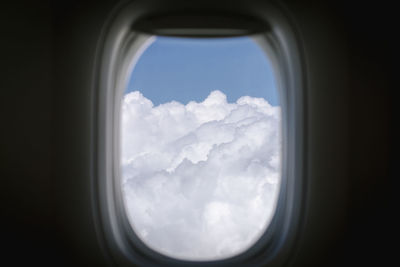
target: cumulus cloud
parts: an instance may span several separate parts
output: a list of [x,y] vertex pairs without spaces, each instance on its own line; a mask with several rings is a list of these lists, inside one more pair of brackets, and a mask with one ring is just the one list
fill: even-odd
[[202,103],[190,102],[185,105],[175,101],[155,106],[139,92],[135,91],[125,95],[122,104],[121,145],[122,187],[127,213],[133,228],[139,237],[150,247],[164,254],[178,258],[196,260],[218,259],[232,256],[243,251],[253,244],[266,228],[274,211],[280,182],[280,108],[272,106],[264,99],[245,96],[238,99],[236,103],[227,103],[226,97],[221,91],[213,91]]

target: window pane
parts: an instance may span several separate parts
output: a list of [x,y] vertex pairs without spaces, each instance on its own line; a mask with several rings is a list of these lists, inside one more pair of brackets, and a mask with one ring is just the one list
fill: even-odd
[[126,211],[135,233],[151,248],[163,254],[180,259],[199,260],[210,260],[230,257],[245,251],[264,233],[274,212],[281,178],[281,114],[274,77],[268,58],[259,46],[250,38],[244,37],[213,39],[203,39],[156,37],[154,42],[144,51],[133,70],[122,101],[121,124],[121,152],[122,188]]

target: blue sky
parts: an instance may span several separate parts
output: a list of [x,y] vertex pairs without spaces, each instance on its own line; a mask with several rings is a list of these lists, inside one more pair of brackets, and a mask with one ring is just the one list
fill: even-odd
[[269,60],[257,44],[247,37],[208,39],[180,38],[172,37],[157,37],[155,41],[147,48],[139,59],[132,72],[126,93],[133,91],[139,91],[156,105],[174,100],[185,104],[193,100],[199,102],[203,101],[211,91],[220,90],[226,94],[229,102],[234,102],[240,97],[246,95],[254,97],[262,97],[274,106],[279,104],[276,86]]

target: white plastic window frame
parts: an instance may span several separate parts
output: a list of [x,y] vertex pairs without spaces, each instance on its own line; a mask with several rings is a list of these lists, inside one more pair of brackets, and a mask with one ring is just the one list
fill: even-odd
[[250,264],[261,266],[280,266],[285,264],[293,254],[297,237],[301,229],[304,214],[306,187],[306,158],[304,152],[306,132],[305,95],[306,81],[304,73],[304,65],[300,39],[285,10],[276,4],[266,2],[260,10],[261,16],[270,27],[269,31],[252,37],[267,54],[272,63],[278,85],[282,113],[282,161],[281,184],[275,212],[266,230],[256,243],[241,254],[225,259],[210,261],[196,261],[180,260],[166,256],[146,246],[132,229],[125,210],[120,181],[120,121],[121,101],[127,81],[136,60],[152,41],[153,36],[133,31],[132,25],[139,16],[134,0],[120,5],[113,11],[105,25],[98,46],[93,85],[96,98],[92,111],[96,116],[93,135],[95,145],[94,154],[92,190],[93,207],[98,237],[111,261],[118,265],[161,266],[242,266]]

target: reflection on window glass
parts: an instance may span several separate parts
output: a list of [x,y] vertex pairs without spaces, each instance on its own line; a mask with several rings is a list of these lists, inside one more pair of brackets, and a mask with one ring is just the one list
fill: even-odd
[[250,38],[244,37],[213,39],[201,39],[156,37],[154,42],[144,51],[134,68],[122,101],[121,136],[121,148],[122,188],[126,211],[133,229],[146,245],[162,254],[180,259],[199,260],[209,260],[227,258],[245,251],[263,234],[274,212],[281,178],[281,115],[275,82],[268,58],[257,44]]

